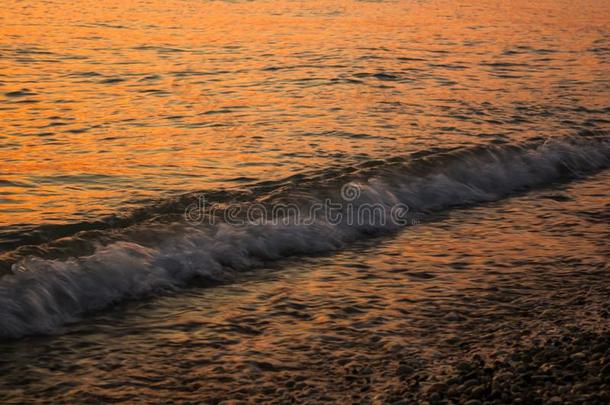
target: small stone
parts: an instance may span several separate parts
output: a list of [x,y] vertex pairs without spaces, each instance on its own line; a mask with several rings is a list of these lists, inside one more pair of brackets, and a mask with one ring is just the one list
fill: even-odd
[[576,353],[572,354],[571,358],[575,360],[584,360],[586,357],[585,353],[581,352]]
[[445,384],[441,383],[435,383],[429,387],[427,391],[429,394],[436,393],[442,393],[446,392],[447,388],[447,387]]
[[415,370],[411,367],[407,365],[400,365],[397,370],[399,375],[402,376],[407,376],[413,373]]
[[466,319],[466,318],[455,312],[451,312],[447,314],[446,314],[444,318],[445,320],[452,321],[462,321]]
[[457,397],[461,394],[457,385],[453,385],[447,389],[447,396],[451,398]]
[[504,382],[509,381],[513,379],[513,373],[509,371],[504,371],[499,373],[498,373],[493,377],[494,382]]
[[485,387],[483,385],[479,385],[479,386],[474,387],[472,391],[471,392],[471,396],[475,398],[482,398],[485,391]]
[[586,384],[582,383],[576,383],[572,388],[572,392],[575,393],[581,392],[586,390],[587,387]]
[[470,388],[479,384],[478,380],[474,379],[470,379],[463,383],[460,388],[461,391],[465,392]]

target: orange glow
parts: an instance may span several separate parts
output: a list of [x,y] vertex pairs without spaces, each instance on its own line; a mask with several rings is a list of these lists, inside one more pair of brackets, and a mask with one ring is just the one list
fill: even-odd
[[[438,145],[462,145],[473,141],[472,134],[519,131],[523,137],[537,133],[539,125],[510,126],[510,114],[497,118],[492,110],[483,113],[480,120],[462,120],[457,109],[448,114],[446,104],[480,107],[484,104],[541,106],[563,95],[562,83],[570,79],[591,83],[607,79],[606,61],[587,52],[610,19],[607,2],[528,1],[462,2],[403,2],[393,3],[330,1],[195,2],[177,1],[50,2],[5,0],[0,11],[0,152],[0,181],[36,184],[36,188],[11,185],[0,186],[2,197],[0,224],[52,222],[81,218],[83,209],[92,217],[124,207],[125,202],[207,188],[235,186],[230,180],[241,176],[256,179],[280,178],[307,168],[353,163],[353,156],[386,154],[390,144],[395,154],[421,149],[432,136]],[[571,103],[606,108],[607,93],[583,90]],[[540,50],[511,56],[512,72],[503,72],[506,53],[526,43],[536,43]],[[386,80],[377,73],[399,76],[401,80]],[[560,58],[543,50],[560,48]],[[363,137],[340,136],[344,134],[369,134]],[[451,16],[438,10],[453,10]]]

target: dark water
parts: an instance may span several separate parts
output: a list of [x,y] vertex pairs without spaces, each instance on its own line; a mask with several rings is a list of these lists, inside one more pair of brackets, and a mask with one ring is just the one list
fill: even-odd
[[[110,3],[10,2],[0,13],[0,117],[0,308],[1,392],[6,400],[44,396],[52,400],[206,399],[283,397],[276,389],[302,375],[315,386],[296,390],[299,400],[315,398],[307,391],[318,387],[336,401],[354,389],[340,375],[349,358],[393,372],[392,352],[412,352],[413,361],[434,362],[458,334],[464,345],[511,346],[501,329],[514,330],[528,307],[535,311],[588,284],[607,284],[610,207],[608,191],[610,159],[610,9],[605,2],[413,2],[271,2],[127,1]],[[249,218],[248,207],[269,213],[279,206],[294,208],[290,215]],[[340,220],[313,208],[339,203]],[[371,216],[354,220],[352,208]],[[569,310],[546,318],[570,317]],[[329,386],[329,376],[336,376],[337,386]]]
[[[277,265],[242,274],[234,283],[210,288],[190,287],[149,300],[132,302],[55,330],[52,336],[27,338],[3,344],[1,389],[7,400],[43,397],[66,401],[185,400],[212,402],[224,399],[297,401],[350,401],[387,400],[392,390],[401,383],[397,372],[406,358],[414,368],[421,363],[428,368],[442,367],[438,360],[474,346],[505,351],[543,336],[563,333],[573,327],[585,327],[593,318],[580,316],[572,301],[580,295],[594,297],[597,289],[608,285],[609,229],[610,208],[607,196],[608,172],[588,179],[473,208],[454,210],[393,236],[357,243],[333,256],[284,260]],[[368,381],[350,378],[352,366],[374,370]],[[597,307],[585,304],[587,311],[595,312]]]

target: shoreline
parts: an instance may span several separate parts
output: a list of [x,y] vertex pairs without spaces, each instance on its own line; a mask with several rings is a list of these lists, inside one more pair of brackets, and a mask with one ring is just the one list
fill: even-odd
[[143,301],[120,305],[63,327],[54,335],[29,337],[0,344],[1,402],[106,402],[253,403],[362,403],[366,404],[455,403],[607,403],[609,358],[610,269],[608,265],[606,172],[589,179],[479,207],[453,211],[440,222],[424,223],[393,236],[360,243],[329,256],[286,259],[281,266],[251,272],[232,283],[211,288],[192,288]]

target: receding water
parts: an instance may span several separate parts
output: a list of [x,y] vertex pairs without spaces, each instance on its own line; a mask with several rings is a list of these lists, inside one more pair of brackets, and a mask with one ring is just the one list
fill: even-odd
[[[0,310],[1,366],[0,392],[9,400],[45,395],[51,400],[218,399],[247,397],[266,399],[265,383],[275,379],[294,388],[297,369],[327,389],[322,375],[339,376],[346,357],[393,372],[384,355],[406,349],[415,362],[431,362],[457,334],[468,345],[506,312],[543,307],[557,286],[578,290],[580,279],[607,285],[608,251],[610,134],[610,9],[606,1],[209,1],[198,0],[77,2],[6,0],[0,10]],[[228,206],[294,204],[300,212],[322,201],[345,202],[344,185],[357,189],[357,204],[377,204],[385,210],[401,204],[409,209],[409,223],[332,224],[323,216],[306,225],[191,223],[182,214],[202,198],[228,212]],[[327,400],[347,400],[343,393],[355,389],[339,377]],[[520,328],[511,317],[501,319],[505,328]],[[325,399],[306,392],[296,399]],[[507,344],[499,335],[488,346]],[[454,320],[471,320],[470,329]]]

